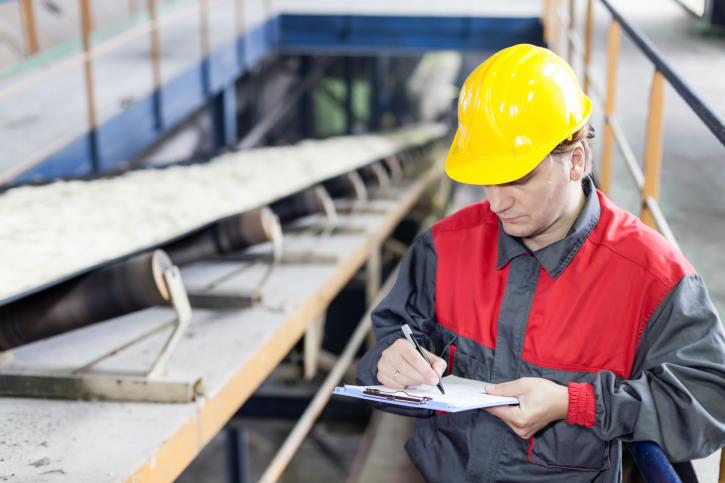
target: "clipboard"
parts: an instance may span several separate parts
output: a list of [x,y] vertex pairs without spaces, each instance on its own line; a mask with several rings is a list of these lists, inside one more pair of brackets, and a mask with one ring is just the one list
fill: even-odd
[[466,379],[455,376],[446,376],[440,380],[446,391],[446,395],[441,395],[436,387],[427,385],[411,387],[401,390],[392,389],[381,385],[375,386],[357,386],[347,385],[335,388],[333,394],[357,398],[405,407],[450,412],[457,412],[503,405],[514,405],[520,403],[516,397],[507,397],[490,395],[485,393],[486,382]]

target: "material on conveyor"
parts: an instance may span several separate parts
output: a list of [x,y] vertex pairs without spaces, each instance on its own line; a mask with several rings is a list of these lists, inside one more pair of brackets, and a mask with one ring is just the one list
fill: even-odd
[[172,266],[172,262],[163,250],[155,250],[102,268],[39,293],[0,307],[0,350],[5,350],[152,306],[165,304],[170,298],[163,276],[164,271]]
[[208,163],[188,166],[175,166],[160,170],[132,171],[116,177],[89,181],[60,181],[42,186],[26,186],[11,189],[0,195],[0,262],[3,272],[0,282],[0,306],[133,253],[140,253],[166,244],[224,218],[264,206],[326,180],[414,146],[423,145],[447,135],[447,127],[442,124],[422,124],[386,133],[340,137],[323,140],[306,140],[294,146],[262,148],[222,155]]
[[265,207],[225,219],[196,233],[164,247],[164,248],[174,265],[184,265],[199,260],[210,257],[234,252],[250,246],[269,241],[272,236],[272,224],[277,222],[274,213],[269,207]]
[[311,188],[291,196],[287,197],[272,204],[271,208],[278,216],[281,222],[286,222],[312,214],[324,212],[324,206],[322,200],[318,194],[316,188]]

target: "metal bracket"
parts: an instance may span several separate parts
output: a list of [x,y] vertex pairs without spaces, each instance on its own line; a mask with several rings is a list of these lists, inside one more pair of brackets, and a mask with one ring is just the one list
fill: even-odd
[[[178,344],[191,321],[191,308],[177,267],[173,266],[164,272],[164,277],[171,299],[171,304],[176,314],[176,318],[95,359],[89,363],[70,372],[62,368],[27,368],[12,366],[0,370],[0,395],[68,399],[94,399],[128,401],[166,402],[188,402],[203,394],[202,374],[198,373],[186,373],[168,374],[165,370],[165,366],[171,354]],[[92,369],[100,363],[152,336],[160,333],[170,327],[174,327],[171,334],[149,369],[141,373],[129,373],[107,372]]]
[[[242,261],[248,261],[252,263],[238,269],[218,280],[204,290],[200,291],[188,291],[188,297],[192,306],[202,308],[224,308],[235,307],[246,308],[255,306],[262,302],[264,289],[274,271],[284,259],[283,236],[280,222],[270,224],[272,248],[272,254],[233,254],[225,256],[223,260]],[[249,292],[235,291],[226,291],[214,290],[214,287],[225,281],[238,275],[256,263],[268,263],[267,268],[256,287]]]
[[403,179],[403,169],[400,161],[397,155],[393,155],[386,158],[385,162],[388,167],[390,171],[390,180],[392,185],[398,185],[402,183]]

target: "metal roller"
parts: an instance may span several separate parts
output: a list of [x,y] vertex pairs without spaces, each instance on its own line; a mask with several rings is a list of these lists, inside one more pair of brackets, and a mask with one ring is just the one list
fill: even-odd
[[324,187],[333,198],[350,197],[356,194],[355,188],[347,173],[328,180],[323,183]]
[[0,350],[5,350],[149,307],[167,303],[170,298],[164,278],[164,271],[172,266],[172,262],[163,250],[155,250],[103,268],[4,306],[0,307]]
[[272,204],[271,208],[278,216],[281,222],[286,222],[312,214],[321,213],[325,212],[325,207],[321,198],[316,188],[311,188],[280,200]]
[[183,265],[206,258],[239,251],[244,248],[271,240],[274,225],[279,223],[277,216],[269,207],[265,207],[225,219],[212,226],[164,247],[172,261],[176,265]]
[[372,188],[379,187],[380,183],[380,179],[373,168],[373,164],[370,164],[359,169],[358,171],[361,177],[367,186]]

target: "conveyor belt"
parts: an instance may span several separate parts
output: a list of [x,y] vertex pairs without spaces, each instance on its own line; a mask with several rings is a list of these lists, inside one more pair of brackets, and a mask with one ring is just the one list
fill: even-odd
[[[183,404],[88,402],[0,398],[0,423],[5,428],[7,449],[3,454],[4,466],[20,481],[43,481],[45,472],[49,481],[83,483],[113,483],[150,481],[171,483],[222,427],[297,342],[310,324],[323,313],[330,301],[366,261],[379,260],[374,253],[421,197],[444,172],[440,163],[398,193],[395,199],[376,200],[371,203],[382,210],[355,214],[354,223],[363,228],[362,232],[333,234],[325,244],[325,251],[337,257],[337,264],[282,265],[273,275],[266,290],[268,304],[285,308],[277,311],[261,306],[249,309],[195,310],[190,327],[169,361],[168,371],[202,371],[204,375],[205,397],[193,403]],[[76,367],[128,339],[164,323],[171,314],[171,308],[155,307],[13,350],[16,362],[24,367],[41,368],[58,364],[69,367]],[[145,345],[121,354],[109,364],[116,368],[146,367],[154,350],[164,343],[161,337]],[[222,260],[192,264],[182,271],[182,277],[192,284],[234,264]],[[255,273],[241,272],[218,289],[242,287],[254,282]],[[291,247],[314,244],[314,235],[300,237],[296,234],[285,237]],[[42,466],[28,465],[44,458],[49,461]]]
[[427,124],[378,135],[347,136],[320,141],[306,141],[292,147],[266,148],[224,155],[204,165],[177,166],[162,170],[136,171],[114,178],[91,181],[59,182],[44,186],[15,188],[0,195],[0,265],[4,269],[0,281],[0,306],[75,277],[106,264],[161,246],[225,218],[263,206],[325,180],[356,169],[405,149],[423,145],[444,135],[447,127],[439,124]]

